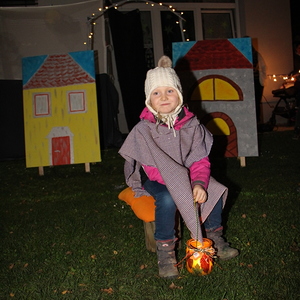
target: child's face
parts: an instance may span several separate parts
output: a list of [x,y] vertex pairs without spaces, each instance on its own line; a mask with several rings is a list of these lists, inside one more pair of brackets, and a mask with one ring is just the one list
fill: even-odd
[[153,90],[150,96],[150,100],[152,108],[158,112],[160,113],[167,114],[173,112],[175,109],[179,104],[179,97],[177,92],[174,88],[170,87],[157,87],[157,88]]

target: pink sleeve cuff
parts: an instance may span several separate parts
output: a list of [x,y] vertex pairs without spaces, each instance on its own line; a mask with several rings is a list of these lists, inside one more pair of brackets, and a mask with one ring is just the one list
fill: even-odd
[[206,157],[202,159],[201,160],[194,163],[192,165],[190,168],[190,175],[192,184],[192,188],[193,187],[198,184],[200,185],[205,189],[207,189],[209,183],[210,173],[210,162],[208,157]]

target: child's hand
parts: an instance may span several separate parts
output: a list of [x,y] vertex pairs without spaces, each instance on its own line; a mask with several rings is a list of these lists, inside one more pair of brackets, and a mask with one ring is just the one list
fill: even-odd
[[193,189],[193,193],[194,201],[199,203],[203,203],[206,202],[207,198],[207,194],[204,188],[200,185],[195,185]]

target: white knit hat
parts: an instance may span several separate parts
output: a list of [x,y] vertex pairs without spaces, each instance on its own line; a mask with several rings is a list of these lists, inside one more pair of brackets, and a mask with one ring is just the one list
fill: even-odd
[[[145,104],[150,111],[158,118],[165,123],[171,128],[179,112],[181,111],[183,103],[182,88],[180,81],[175,71],[172,67],[172,63],[171,59],[167,56],[162,56],[158,62],[158,67],[155,68],[148,71],[145,82],[145,93],[146,97]],[[150,96],[153,90],[161,86],[174,88],[177,92],[179,97],[179,104],[172,113],[168,114],[160,114],[160,112],[155,111],[151,105]]]

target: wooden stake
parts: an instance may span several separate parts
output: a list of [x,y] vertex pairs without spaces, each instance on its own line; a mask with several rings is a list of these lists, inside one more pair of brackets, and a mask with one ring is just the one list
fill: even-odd
[[38,167],[40,177],[41,176],[45,175],[44,174],[44,170],[43,166],[39,166],[41,167]]
[[245,167],[246,165],[246,158],[244,157],[239,157],[241,167]]
[[85,163],[85,170],[86,172],[90,172],[90,163]]

